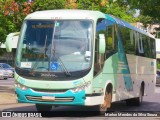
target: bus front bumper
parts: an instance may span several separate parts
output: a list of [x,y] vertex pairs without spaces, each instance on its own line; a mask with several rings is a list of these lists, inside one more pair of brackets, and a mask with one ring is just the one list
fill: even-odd
[[[64,93],[50,93],[40,92],[36,92],[31,89],[23,90],[19,88],[17,88],[16,87],[15,92],[17,95],[17,99],[19,103],[25,103],[42,104],[59,105],[74,105],[91,106],[101,104],[103,101],[103,96],[85,96],[85,91],[76,92],[76,93],[71,90],[69,90]],[[46,99],[47,98],[49,99]]]

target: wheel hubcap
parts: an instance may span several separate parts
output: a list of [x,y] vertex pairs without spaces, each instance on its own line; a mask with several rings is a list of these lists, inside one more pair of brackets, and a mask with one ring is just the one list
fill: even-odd
[[101,107],[102,110],[107,110],[105,109],[110,108],[111,104],[111,93],[106,93],[104,98],[104,102]]

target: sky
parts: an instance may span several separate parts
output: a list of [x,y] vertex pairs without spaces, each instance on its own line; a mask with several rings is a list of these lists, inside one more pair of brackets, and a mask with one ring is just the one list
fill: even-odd
[[140,10],[136,10],[136,15],[135,13],[134,17],[138,17],[140,13]]

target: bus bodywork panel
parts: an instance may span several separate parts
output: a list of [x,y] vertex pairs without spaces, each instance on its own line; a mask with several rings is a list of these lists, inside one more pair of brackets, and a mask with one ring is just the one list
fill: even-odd
[[[113,96],[112,100],[113,102],[116,101],[128,99],[132,98],[139,97],[140,88],[143,82],[144,82],[144,95],[148,95],[153,94],[155,86],[155,71],[154,69],[156,64],[156,60],[145,58],[141,58],[137,56],[133,55],[126,55],[129,69],[129,74],[123,73],[123,70],[126,69],[126,65],[123,63],[118,61],[118,54],[115,54],[106,60],[104,64],[103,73],[101,73],[93,79],[93,90],[98,93],[101,91],[104,91],[101,89],[106,89],[107,86],[110,82],[113,86]],[[129,87],[126,85],[131,83],[132,85],[131,89],[126,89]],[[129,79],[129,80],[127,79],[128,77]]]

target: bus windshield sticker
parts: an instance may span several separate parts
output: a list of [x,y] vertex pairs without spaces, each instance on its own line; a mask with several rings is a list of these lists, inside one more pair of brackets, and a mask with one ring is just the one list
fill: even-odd
[[56,62],[51,62],[50,67],[52,70],[58,70],[58,63]]
[[32,66],[32,62],[21,62],[21,67],[24,68],[31,68]]
[[32,28],[40,28],[38,29],[43,28],[53,28],[54,26],[54,24],[45,24],[43,25],[32,25]]
[[58,22],[56,22],[55,26],[58,27],[60,26],[60,23]]

